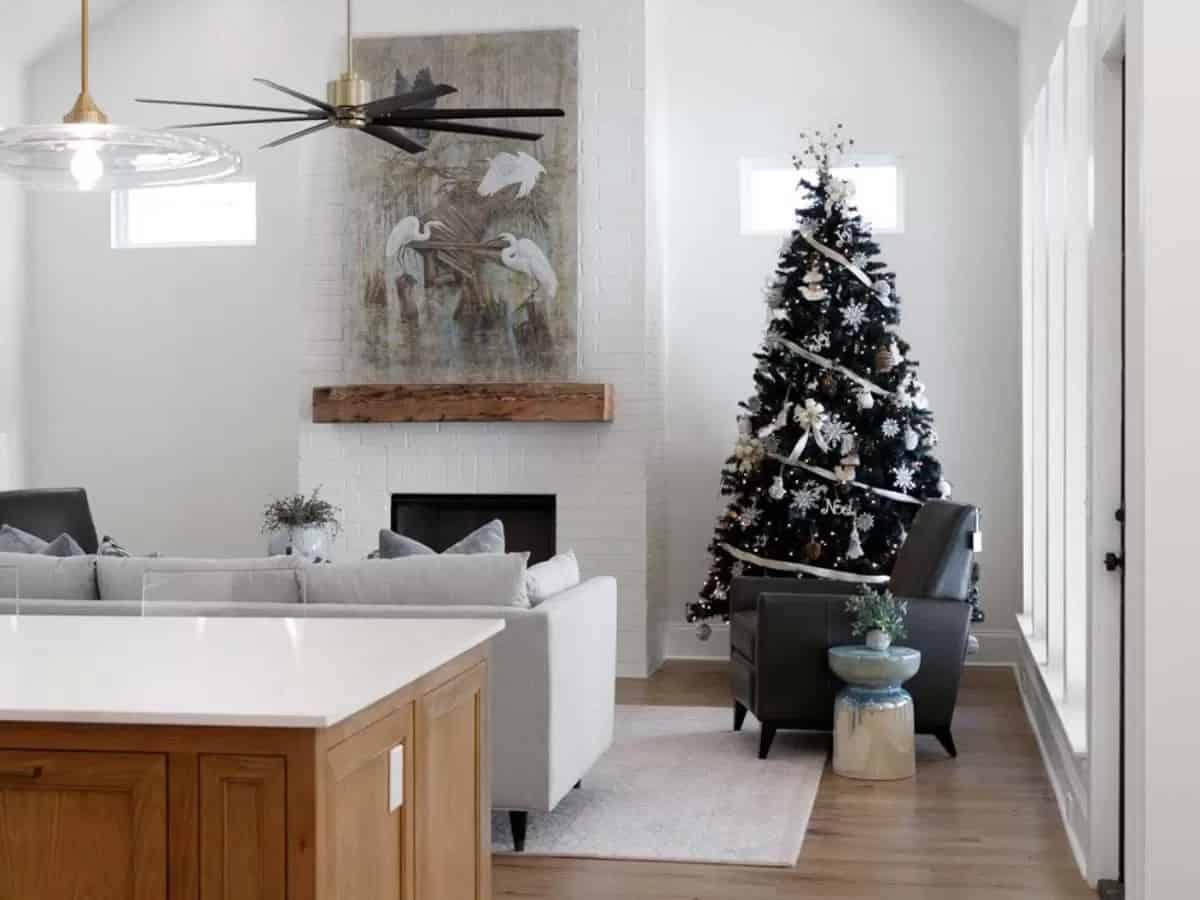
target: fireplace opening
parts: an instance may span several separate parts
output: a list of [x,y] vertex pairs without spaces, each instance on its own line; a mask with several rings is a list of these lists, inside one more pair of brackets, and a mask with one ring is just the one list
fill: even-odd
[[556,499],[555,495],[493,494],[393,494],[391,506],[392,530],[417,540],[441,552],[472,531],[494,519],[500,519],[504,523],[507,551],[512,552],[530,552],[530,564],[547,560],[556,554]]

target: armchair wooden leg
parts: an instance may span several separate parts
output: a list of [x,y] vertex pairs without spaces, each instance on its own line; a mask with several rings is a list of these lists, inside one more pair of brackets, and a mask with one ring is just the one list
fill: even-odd
[[759,759],[763,760],[767,759],[769,752],[777,730],[775,725],[763,722],[760,738]]
[[935,733],[935,736],[942,745],[951,758],[957,758],[957,753],[956,746],[950,730],[946,729]]
[[741,731],[747,714],[747,708],[739,702],[735,700],[734,705],[734,719],[733,730],[737,732]]
[[509,815],[514,847],[514,852],[523,852],[525,847],[528,818],[528,811],[510,811]]

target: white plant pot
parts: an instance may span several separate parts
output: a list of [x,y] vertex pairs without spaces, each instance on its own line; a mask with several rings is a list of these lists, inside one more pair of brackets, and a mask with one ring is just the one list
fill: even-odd
[[321,527],[278,528],[270,534],[268,552],[271,556],[294,555],[311,560],[319,558],[323,560],[331,560],[332,540],[329,531]]
[[874,629],[867,632],[865,639],[867,647],[873,650],[880,651],[886,651],[891,646],[892,638],[890,634],[882,630]]

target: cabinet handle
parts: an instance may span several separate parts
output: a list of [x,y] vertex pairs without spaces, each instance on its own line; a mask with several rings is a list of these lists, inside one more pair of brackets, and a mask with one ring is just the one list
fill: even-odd
[[39,766],[34,766],[28,768],[5,770],[0,768],[0,780],[35,780],[40,778],[43,773],[43,767]]

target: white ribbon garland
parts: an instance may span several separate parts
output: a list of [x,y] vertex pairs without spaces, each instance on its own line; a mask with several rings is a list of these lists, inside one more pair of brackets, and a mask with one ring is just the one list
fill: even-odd
[[722,544],[723,549],[736,559],[767,569],[811,575],[820,578],[844,582],[881,585],[890,582],[890,575],[862,575],[800,563],[768,559],[739,549],[726,542]]
[[793,342],[778,335],[769,335],[770,339],[779,344],[789,351],[824,369],[834,371],[868,391],[887,398],[898,398],[899,394],[885,389],[858,375],[851,370],[827,358],[808,350]]
[[853,264],[849,259],[839,252],[819,242],[808,233],[801,231],[801,235],[812,248],[826,257],[844,267],[866,287],[874,292],[874,284],[866,273],[861,269]]
[[810,473],[836,483],[845,483],[859,489],[875,493],[879,496],[899,502],[907,503],[919,506],[923,506],[926,502],[905,494],[898,492],[861,483],[855,480],[847,481],[838,478],[833,471],[776,454],[768,454],[769,458],[782,464],[802,469]]

